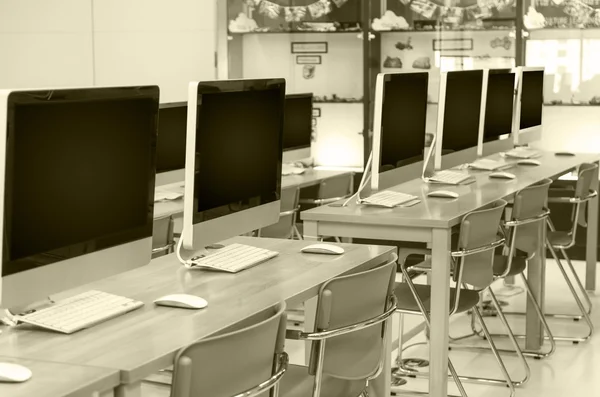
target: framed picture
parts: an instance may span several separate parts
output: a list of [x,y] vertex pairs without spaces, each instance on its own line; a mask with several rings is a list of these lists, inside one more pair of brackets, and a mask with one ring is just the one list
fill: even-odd
[[317,65],[322,63],[322,59],[320,55],[297,55],[296,58],[296,64],[302,65],[304,64],[308,64]]
[[473,50],[473,39],[467,39],[460,38],[456,39],[433,39],[432,43],[434,51],[466,51]]
[[323,54],[328,52],[328,42],[291,42],[291,53],[296,54],[315,53],[319,54],[319,53]]

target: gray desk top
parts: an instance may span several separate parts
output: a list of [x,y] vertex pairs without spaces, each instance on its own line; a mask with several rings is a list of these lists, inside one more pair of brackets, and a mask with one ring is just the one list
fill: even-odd
[[[318,184],[322,181],[329,178],[353,173],[353,171],[343,170],[318,170],[310,168],[306,170],[305,173],[298,175],[294,175],[282,176],[282,189],[283,189],[295,186],[299,188],[302,188]],[[179,214],[183,212],[183,198],[167,201],[156,202],[154,210],[154,218],[158,218],[166,216]],[[173,184],[161,187],[161,189],[168,189],[171,185],[177,188],[183,183],[175,183]]]
[[[489,172],[472,170],[466,171],[477,178],[475,182],[467,185],[455,186],[432,184],[425,183],[420,179],[416,179],[394,186],[388,189],[418,196],[422,201],[417,205],[406,208],[397,207],[392,209],[381,208],[355,204],[354,200],[346,207],[321,206],[301,213],[301,218],[306,221],[318,221],[343,223],[436,228],[447,228],[458,224],[464,215],[496,200],[510,195],[543,179],[557,176],[585,162],[595,162],[600,160],[600,154],[578,154],[574,156],[556,156],[552,153],[543,153],[541,157],[536,159],[541,162],[541,166],[520,166],[516,165],[506,171],[515,174],[516,178],[512,180],[494,179],[489,178]],[[432,190],[448,190],[458,192],[461,196],[456,199],[429,198],[425,195]],[[500,155],[494,155],[489,158],[499,159]]]
[[25,366],[31,370],[33,374],[30,380],[23,383],[0,383],[0,396],[7,397],[33,397],[37,396],[50,397],[91,397],[95,391],[104,392],[113,389],[120,384],[119,371],[80,365],[73,365],[23,359],[0,356],[0,362],[6,362],[18,364]]
[[[29,329],[23,326],[5,330],[0,336],[0,352],[6,356],[79,365],[87,365],[120,370],[122,383],[134,382],[172,364],[174,354],[183,347],[238,323],[282,301],[298,304],[316,295],[321,284],[334,277],[375,266],[388,259],[395,248],[374,246],[342,244],[347,251],[342,256],[334,256],[300,253],[300,249],[312,242],[276,239],[237,237],[225,243],[239,242],[280,252],[278,256],[253,268],[234,274],[184,269],[173,254],[153,260],[149,265],[81,287],[55,297],[59,299],[93,289],[128,297],[144,302],[145,307],[71,335]],[[204,297],[209,303],[207,308],[198,311],[154,306],[153,299],[173,293],[188,293]]]

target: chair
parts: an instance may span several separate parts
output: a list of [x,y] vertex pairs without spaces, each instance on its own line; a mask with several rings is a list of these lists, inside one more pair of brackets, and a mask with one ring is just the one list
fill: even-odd
[[[327,205],[352,196],[354,189],[354,173],[337,176],[326,179],[321,182],[316,192],[308,189],[301,190],[299,203],[302,205],[317,206]],[[306,197],[310,195],[316,195],[316,198]],[[334,237],[337,242],[341,242],[338,237]]]
[[385,322],[391,318],[396,307],[393,291],[395,258],[389,262],[370,270],[332,279],[323,285],[319,291],[314,332],[288,331],[287,338],[312,341],[309,367],[290,365],[281,383],[280,397],[306,396],[311,395],[315,397],[323,396],[330,397],[367,396],[368,383],[379,375],[383,367],[383,360],[387,359],[384,349],[386,330]]
[[[549,199],[549,203],[565,204],[571,206],[571,223],[570,230],[564,231],[557,231],[554,226],[551,219],[548,219],[549,230],[547,234],[548,245],[551,247],[551,252],[568,284],[575,298],[578,296],[567,276],[561,261],[557,258],[556,251],[560,251],[570,270],[579,290],[587,305],[586,313],[589,315],[592,309],[592,303],[565,250],[575,246],[577,229],[580,224],[583,228],[587,226],[586,215],[586,205],[588,201],[597,196],[597,192],[590,189],[593,178],[597,178],[598,164],[582,164],[578,171],[578,179],[575,187],[575,191],[571,192],[563,190],[554,193]],[[561,318],[569,318],[578,320],[586,316],[581,315],[563,314],[546,314],[550,317]]]
[[278,223],[268,226],[259,230],[258,237],[266,237],[287,239],[291,239],[295,238],[302,239],[302,237],[296,226],[297,215],[299,211],[299,189],[296,187],[292,187],[281,190],[281,210]]
[[[201,340],[180,350],[174,360],[172,380],[170,391],[170,397],[192,397],[199,396],[222,397],[233,397],[276,396],[280,382],[287,369],[288,357],[284,350],[286,320],[284,312],[286,305],[282,303],[271,309],[259,314],[248,320],[241,325],[217,336]],[[162,389],[165,396],[169,390],[162,382],[145,381]]]
[[153,224],[152,247],[152,258],[155,258],[166,255],[173,252],[175,244],[174,235],[174,221],[171,215],[155,219],[154,218]]
[[[591,310],[591,302],[565,250],[575,245],[576,232],[578,224],[585,224],[584,207],[589,200],[596,196],[597,192],[589,190],[593,178],[597,178],[597,164],[582,164],[578,172],[579,176],[575,190],[571,196],[555,197],[548,198],[548,202],[569,204],[573,205],[571,218],[572,224],[570,231],[556,231],[550,218],[546,219],[549,230],[546,237],[546,246],[554,259],[580,311],[581,315],[555,314],[550,314],[549,317],[562,318],[584,319],[588,328],[588,333],[584,336],[546,336],[547,339],[558,341],[569,341],[575,344],[589,340],[593,336],[594,327],[589,314]],[[583,304],[558,255],[556,250],[560,250],[563,257],[566,261],[581,292],[588,304],[588,310]],[[522,315],[525,313],[513,312],[505,312],[505,314],[513,314]],[[521,236],[516,242],[518,249],[520,244]],[[530,240],[534,238],[525,236]],[[524,335],[517,335],[518,338]]]
[[[507,203],[503,200],[498,200],[490,205],[466,215],[461,223],[455,249],[450,254],[453,263],[452,277],[457,287],[450,287],[450,316],[471,310],[480,322],[504,379],[485,378],[469,376],[458,376],[450,360],[449,365],[451,375],[459,388],[462,396],[466,396],[461,380],[479,383],[506,385],[510,390],[510,396],[514,395],[516,386],[524,384],[529,379],[529,367],[525,367],[526,374],[522,380],[513,382],[484,322],[478,307],[482,293],[489,289],[494,279],[494,253],[496,249],[504,244],[504,238],[498,236],[498,228],[500,224],[500,219]],[[402,256],[399,263],[405,281],[396,284],[395,293],[398,303],[398,312],[402,314],[421,314],[425,319],[428,328],[430,324],[430,306],[431,286],[413,283],[409,274],[410,267]],[[403,367],[400,361],[399,372],[410,376],[427,376],[427,374]],[[516,339],[512,338],[515,351],[522,356],[521,352]],[[512,335],[511,329],[507,327],[507,332]],[[398,351],[402,350],[401,343]]]
[[[550,342],[550,349],[546,351],[530,351],[524,350],[519,356],[524,366],[529,368],[523,356],[529,356],[538,359],[549,357],[555,352],[555,341],[539,303],[535,297],[524,273],[528,262],[544,243],[539,233],[541,227],[545,227],[549,212],[546,206],[548,198],[548,190],[552,181],[546,179],[515,193],[512,213],[507,221],[503,222],[503,232],[508,243],[502,252],[495,254],[493,271],[495,280],[502,279],[519,275],[523,281],[525,290],[529,298]],[[505,314],[502,310],[491,287],[488,291],[492,299],[493,307],[504,326],[510,328],[506,320]],[[476,328],[472,312],[471,322],[472,334],[457,338],[455,340],[463,339],[476,335],[484,337],[483,331]],[[508,353],[515,353],[515,351],[503,349],[498,349],[499,352]],[[524,337],[523,335],[500,335],[513,338]],[[492,333],[492,337],[500,336]]]

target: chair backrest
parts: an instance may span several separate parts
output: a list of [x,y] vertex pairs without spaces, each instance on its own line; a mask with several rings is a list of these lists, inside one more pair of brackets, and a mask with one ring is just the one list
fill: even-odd
[[318,195],[317,199],[322,199],[343,198],[348,196],[352,194],[353,190],[353,174],[347,174],[329,178],[322,181],[319,186]]
[[[593,179],[598,177],[597,171],[598,169],[598,165],[594,163],[583,163],[579,168],[578,173],[578,177],[575,189],[575,193],[574,197],[580,199],[586,199],[589,195]],[[582,202],[576,206],[573,216],[573,226],[572,233],[575,234],[577,228],[577,224],[584,226],[587,226],[586,215],[586,202]]]
[[281,210],[279,220],[276,224],[271,225],[261,229],[259,232],[259,237],[267,237],[288,239],[293,235],[293,228],[296,222],[297,216],[297,212],[299,208],[299,189],[296,187],[290,187],[281,190]]
[[467,214],[462,220],[458,240],[458,251],[451,253],[457,261],[457,269],[454,273],[454,278],[456,282],[470,285],[477,289],[487,288],[493,281],[493,262],[495,250],[494,244],[502,240],[498,233],[503,212],[507,204],[505,200],[498,200],[485,207]]
[[[511,220],[520,222],[536,218],[547,211],[548,193],[549,188],[552,182],[550,179],[545,179],[520,191],[515,194],[514,203]],[[540,239],[539,231],[541,222],[545,225],[546,219],[540,219],[540,222],[533,222],[517,226],[509,230],[509,242],[511,242],[511,250],[517,249],[526,253],[530,256],[537,252],[540,246],[546,243]]]
[[174,221],[172,216],[167,216],[155,219],[154,219],[153,223],[152,246],[152,257],[154,258],[169,254],[174,246]]
[[[285,305],[283,303],[253,317],[254,323],[237,330],[199,341],[180,350],[174,361],[171,397],[231,397],[253,388],[271,378],[275,371],[277,358],[282,354],[285,338],[286,318],[284,313]],[[272,395],[272,391],[266,391],[259,396]]]
[[[367,271],[332,279],[323,285],[320,291],[318,300],[315,332],[331,330],[365,321],[383,314],[388,308],[388,304],[394,288],[396,264],[394,260]],[[377,372],[383,359],[383,332],[385,323],[345,334],[333,337],[324,341],[313,342],[309,367],[309,373],[316,374],[317,370],[319,343],[325,343],[324,350],[322,373],[338,378],[356,380],[367,380]]]

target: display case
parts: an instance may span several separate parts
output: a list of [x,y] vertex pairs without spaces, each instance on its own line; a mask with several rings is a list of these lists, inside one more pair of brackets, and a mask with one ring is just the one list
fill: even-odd
[[228,54],[228,78],[243,78],[282,77],[287,80],[287,94],[312,92],[314,96],[313,117],[314,134],[311,152],[315,165],[329,166],[362,167],[364,160],[364,102],[365,82],[363,20],[363,1],[357,0],[289,0],[257,1],[228,0],[227,14]]
[[361,167],[370,153],[375,77],[380,72],[430,70],[428,132],[435,131],[440,72],[481,68],[507,68],[523,64],[522,21],[524,2],[518,0],[233,0],[228,0],[226,12],[227,58],[227,78],[285,77],[289,93],[312,92],[315,96],[313,158],[316,165]]

